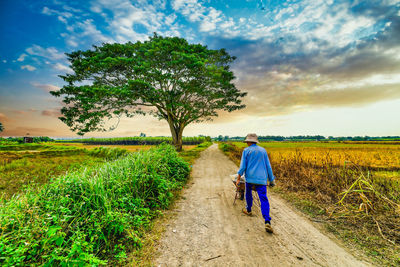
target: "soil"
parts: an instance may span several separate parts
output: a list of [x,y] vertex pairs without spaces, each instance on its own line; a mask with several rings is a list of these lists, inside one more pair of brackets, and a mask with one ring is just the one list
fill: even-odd
[[177,214],[166,227],[165,233],[160,242],[154,265],[159,266],[369,266],[367,262],[357,259],[338,243],[333,237],[329,237],[318,229],[310,220],[296,211],[283,200],[274,194],[268,193],[271,209],[273,234],[266,233],[262,216],[258,207],[253,204],[253,216],[249,217],[240,211],[245,205],[245,201],[237,200],[234,206],[235,189],[230,175],[237,173],[237,166],[224,155],[215,144],[202,153],[193,166],[191,186],[184,191],[182,200],[178,203],[174,211]]

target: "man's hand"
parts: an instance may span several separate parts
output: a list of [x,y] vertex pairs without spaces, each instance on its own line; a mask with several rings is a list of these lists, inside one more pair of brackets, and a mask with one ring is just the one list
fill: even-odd
[[236,186],[239,186],[240,182],[241,175],[239,173],[238,176],[236,183]]
[[275,185],[275,180],[271,181],[270,181],[269,185],[270,187],[274,187]]

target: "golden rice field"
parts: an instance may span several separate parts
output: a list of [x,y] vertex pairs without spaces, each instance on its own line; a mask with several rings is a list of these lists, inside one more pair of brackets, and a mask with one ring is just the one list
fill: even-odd
[[[376,259],[378,265],[399,266],[400,262],[400,142],[381,143],[377,142],[373,143],[353,142],[344,143],[334,142],[263,142],[258,145],[266,148],[277,183],[277,187],[273,191],[280,194],[319,222],[323,222],[327,228],[353,246],[358,246],[368,254]],[[242,142],[221,143],[220,147],[236,164],[240,163],[242,151],[248,145]]]
[[[337,167],[354,164],[362,168],[367,168],[377,174],[390,178],[400,178],[400,142],[391,144],[386,144],[342,143],[302,142],[263,142],[259,144],[266,149],[270,157],[272,162],[278,162],[282,159],[294,161],[295,160],[301,160],[306,162],[312,166],[318,166],[322,167],[327,165]],[[232,143],[239,148],[243,148],[247,146],[245,143],[239,142]]]

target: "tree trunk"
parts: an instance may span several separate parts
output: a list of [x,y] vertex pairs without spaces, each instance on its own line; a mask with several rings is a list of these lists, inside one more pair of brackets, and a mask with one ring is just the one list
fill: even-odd
[[177,128],[174,125],[172,118],[169,115],[168,120],[168,122],[172,136],[173,142],[173,144],[178,152],[182,151],[182,138],[184,126],[182,125]]
[[178,143],[174,144],[176,148],[176,149],[178,152],[182,151],[182,147],[183,143],[182,139],[183,135],[183,128],[185,127],[181,126],[180,125],[180,129],[176,129],[178,130],[177,135],[177,142]]

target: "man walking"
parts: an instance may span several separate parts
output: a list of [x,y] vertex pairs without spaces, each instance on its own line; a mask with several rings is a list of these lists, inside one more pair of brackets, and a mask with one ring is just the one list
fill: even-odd
[[261,212],[265,221],[265,230],[269,233],[273,233],[273,230],[271,226],[270,207],[267,195],[267,183],[269,180],[271,188],[275,185],[273,173],[267,153],[265,149],[256,144],[259,143],[257,135],[253,133],[249,133],[244,142],[247,142],[248,147],[244,149],[241,160],[240,168],[238,172],[237,185],[239,184],[241,175],[245,174],[246,179],[245,194],[247,207],[242,210],[246,215],[251,216],[252,214],[251,210],[253,202],[252,189],[257,191],[261,204]]

